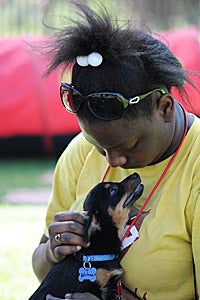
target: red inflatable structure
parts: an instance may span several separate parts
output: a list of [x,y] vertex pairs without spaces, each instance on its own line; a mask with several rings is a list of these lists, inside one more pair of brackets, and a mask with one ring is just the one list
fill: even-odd
[[[200,72],[200,45],[199,38],[200,34],[197,28],[193,27],[188,27],[190,28],[184,29],[176,30],[165,33],[160,38],[161,41],[169,46],[170,49],[181,62],[185,70],[194,71]],[[195,114],[200,117],[200,76],[192,76],[191,79],[195,83],[196,89],[189,84],[185,82],[185,86],[187,93],[188,98],[183,101],[178,93],[174,89],[172,92],[176,99],[184,106],[186,110]]]
[[[47,77],[43,77],[48,61],[43,57],[38,55],[28,44],[37,45],[42,38],[35,37],[4,39],[0,40],[0,95],[1,99],[0,114],[0,155],[13,154],[13,155],[42,154],[60,154],[71,138],[80,131],[75,115],[66,112],[61,103],[59,97],[59,83],[60,85],[59,71],[54,72]],[[200,45],[198,39],[199,31],[195,28],[191,27],[183,30],[178,30],[162,34],[159,38],[165,43],[168,44],[173,53],[177,56],[182,63],[185,69],[192,70],[200,70]],[[200,95],[195,89],[190,87],[186,83],[186,86],[190,102],[183,104],[186,109],[200,116],[200,103],[199,99]],[[179,95],[174,91],[175,97],[181,102]],[[196,85],[200,86],[200,80],[196,80]]]
[[42,38],[19,38],[12,39],[6,39],[0,40],[0,95],[1,99],[0,116],[0,154],[12,153],[15,155],[20,154],[24,155],[29,154],[44,153],[53,154],[61,151],[72,137],[80,131],[75,115],[67,113],[62,104],[59,97],[59,86],[60,82],[59,75],[59,71],[54,72],[47,77],[44,76],[48,61],[37,52],[31,46],[35,45],[39,47]]

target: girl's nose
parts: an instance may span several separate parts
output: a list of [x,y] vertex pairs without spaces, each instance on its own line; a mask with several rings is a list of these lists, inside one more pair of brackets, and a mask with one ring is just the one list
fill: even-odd
[[122,166],[127,163],[127,159],[126,156],[125,156],[121,154],[116,151],[114,151],[110,152],[106,151],[106,158],[108,162],[111,167],[118,167]]

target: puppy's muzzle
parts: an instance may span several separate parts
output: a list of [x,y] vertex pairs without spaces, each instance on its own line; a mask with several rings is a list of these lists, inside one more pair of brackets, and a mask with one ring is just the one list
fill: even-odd
[[130,206],[142,195],[144,188],[143,183],[142,185],[141,180],[139,174],[135,173],[133,173],[133,174],[126,178],[123,182],[124,186],[125,184],[125,189],[127,193],[128,194],[126,199],[123,204],[123,208]]

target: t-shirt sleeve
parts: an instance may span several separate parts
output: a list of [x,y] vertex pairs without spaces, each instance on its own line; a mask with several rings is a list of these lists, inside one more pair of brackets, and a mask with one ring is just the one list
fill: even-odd
[[47,208],[46,216],[45,235],[49,236],[48,235],[48,228],[53,219],[56,212],[64,211],[68,211],[76,198],[76,185],[80,174],[84,164],[86,158],[92,147],[85,139],[81,133],[72,140],[61,156],[58,161],[55,169],[51,195],[49,201]]

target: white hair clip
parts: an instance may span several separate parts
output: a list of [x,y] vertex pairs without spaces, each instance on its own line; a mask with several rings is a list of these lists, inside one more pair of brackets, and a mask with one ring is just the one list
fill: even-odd
[[93,52],[91,53],[87,56],[77,56],[76,60],[78,64],[79,65],[83,67],[90,65],[94,67],[96,67],[100,65],[101,65],[101,64],[103,60],[103,58],[101,54],[97,52]]

